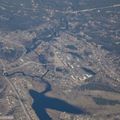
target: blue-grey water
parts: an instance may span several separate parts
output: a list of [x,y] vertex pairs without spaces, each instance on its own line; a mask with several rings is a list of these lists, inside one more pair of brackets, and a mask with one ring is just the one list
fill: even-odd
[[35,111],[37,115],[40,119],[41,120],[52,120],[52,119],[48,114],[46,110],[47,109],[55,110],[59,111],[64,112],[75,114],[81,115],[79,114],[81,114],[85,115],[86,113],[85,111],[78,107],[70,104],[65,101],[58,98],[56,98],[50,97],[45,95],[44,92],[39,92],[32,90],[29,91],[29,92],[33,99],[33,103],[32,106]]
[[[37,37],[35,38],[31,41],[24,44],[24,45],[26,49],[26,54],[27,54],[33,51],[40,45],[42,41],[47,42],[53,41],[57,39],[55,38],[62,32],[70,32],[75,35],[78,39],[78,40],[82,40],[82,38],[78,33],[83,30],[85,29],[83,25],[87,23],[90,19],[92,20],[96,20],[102,21],[102,23],[108,22],[100,17],[100,15],[104,15],[105,19],[107,17],[104,12],[100,14],[96,13],[96,11],[94,11],[88,14],[89,17],[86,16],[86,14],[72,15],[74,14],[66,14],[65,13],[60,11],[67,11],[68,7],[70,7],[73,11],[77,10],[90,9],[88,8],[102,7],[109,6],[115,4],[120,4],[120,0],[36,0],[39,6],[37,11],[35,12],[31,9],[32,7],[30,0],[2,0],[0,1],[0,5],[6,8],[2,10],[0,6],[0,16],[4,18],[5,19],[0,19],[0,30],[4,31],[8,31],[27,30],[32,29],[37,26],[40,25],[47,23],[47,21],[42,17],[45,16],[49,16],[45,9],[56,9],[60,12],[56,12],[52,18],[50,18],[50,22],[57,21],[57,23],[52,24],[52,27],[48,28],[47,27],[41,31],[37,33]],[[53,89],[52,88],[50,84],[44,80],[43,81],[45,85],[46,83],[46,86],[45,91],[39,92],[32,90],[28,91],[33,99],[33,104],[32,106],[40,120],[49,120],[53,119],[48,115],[46,109],[52,109],[64,112],[76,114],[85,114],[85,111],[75,106],[70,104],[66,101],[62,100],[58,98],[53,98],[48,96],[47,97],[45,93],[49,92]],[[120,47],[119,45],[115,45],[114,40],[112,40],[109,36],[109,35],[104,39],[99,36],[100,35],[95,33],[92,31],[96,31],[96,29],[89,27],[91,28],[87,28],[86,34],[93,38],[91,39],[87,39],[89,43],[90,42],[94,42],[99,45],[102,45],[102,48],[112,52],[117,51],[115,52],[120,53]],[[114,91],[115,90],[108,85],[105,85],[92,82],[81,86],[80,89],[94,89],[110,91]],[[23,51],[20,51],[16,49],[16,51],[4,52],[0,49],[0,58],[2,59],[13,60],[19,58],[22,54]],[[9,77],[13,76],[17,74],[24,76],[28,76],[32,78],[33,79],[41,79],[41,76],[35,76],[27,74],[22,71],[17,71],[13,73],[6,73],[4,76]],[[120,103],[117,101],[112,101],[95,98],[94,97],[95,102],[99,104],[107,104],[105,103],[113,104]],[[43,55],[39,54],[39,62],[44,63],[42,64],[47,64],[47,58]],[[80,54],[76,52],[68,52],[75,58],[82,58]],[[70,27],[69,22],[78,22],[80,23],[77,27],[73,28]],[[75,51],[76,50],[75,46],[70,45],[65,47]],[[120,10],[120,8],[111,8],[108,10],[116,12]],[[95,75],[94,71],[84,68],[83,69],[88,72]],[[104,28],[104,23],[97,27],[100,29],[100,30]],[[20,10],[23,12],[21,14],[17,14],[15,13]],[[118,29],[119,25],[117,26],[113,26],[116,27],[112,30]],[[26,14],[28,15],[24,16],[24,12],[28,13]],[[0,44],[1,49],[4,45]],[[19,5],[23,3],[23,7]],[[61,68],[56,70],[61,71]],[[107,31],[108,27],[104,29]],[[70,2],[73,4],[68,4]],[[36,19],[32,18],[36,17]]]

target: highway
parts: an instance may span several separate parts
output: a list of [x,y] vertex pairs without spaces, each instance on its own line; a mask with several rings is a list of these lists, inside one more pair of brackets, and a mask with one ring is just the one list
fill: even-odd
[[3,75],[5,79],[9,84],[15,93],[18,99],[23,110],[27,118],[27,120],[32,120],[31,116],[29,114],[26,109],[24,104],[21,100],[21,98],[19,94],[15,85],[4,75],[6,72],[5,66],[3,62],[1,61],[0,61],[3,67]]
[[99,7],[86,9],[75,11],[68,11],[62,12],[67,14],[70,13],[74,14],[78,13],[91,12],[91,11],[100,10],[111,8],[115,8],[120,7],[120,4],[116,4],[112,5],[103,7]]

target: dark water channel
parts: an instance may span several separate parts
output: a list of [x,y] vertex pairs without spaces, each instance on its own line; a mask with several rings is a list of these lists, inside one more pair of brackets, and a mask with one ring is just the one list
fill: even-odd
[[79,107],[73,105],[69,103],[68,102],[58,98],[46,96],[48,95],[45,94],[51,91],[52,91],[52,87],[51,84],[40,76],[36,76],[27,74],[21,71],[17,71],[19,72],[10,73],[6,73],[5,76],[7,77],[11,77],[17,75],[15,74],[25,76],[32,77],[32,79],[38,79],[41,83],[45,84],[45,89],[41,92],[36,91],[31,89],[30,91],[29,89],[29,93],[33,100],[33,102],[32,107],[40,120],[52,120],[52,119],[47,112],[46,109],[50,109],[59,111],[68,113],[77,114],[86,114],[86,111]]

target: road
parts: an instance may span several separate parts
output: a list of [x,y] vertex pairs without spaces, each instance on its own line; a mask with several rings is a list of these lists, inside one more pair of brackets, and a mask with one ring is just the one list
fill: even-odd
[[75,14],[78,13],[91,12],[91,11],[100,10],[111,8],[113,8],[120,7],[120,4],[114,4],[114,5],[102,7],[99,7],[86,9],[75,11],[65,11],[64,13],[68,14],[69,13]]
[[19,94],[15,85],[4,75],[6,72],[5,66],[3,62],[1,61],[0,61],[3,67],[3,75],[5,79],[9,84],[15,93],[18,99],[23,110],[27,118],[27,120],[32,120],[32,119],[26,109],[24,103],[23,103]]

